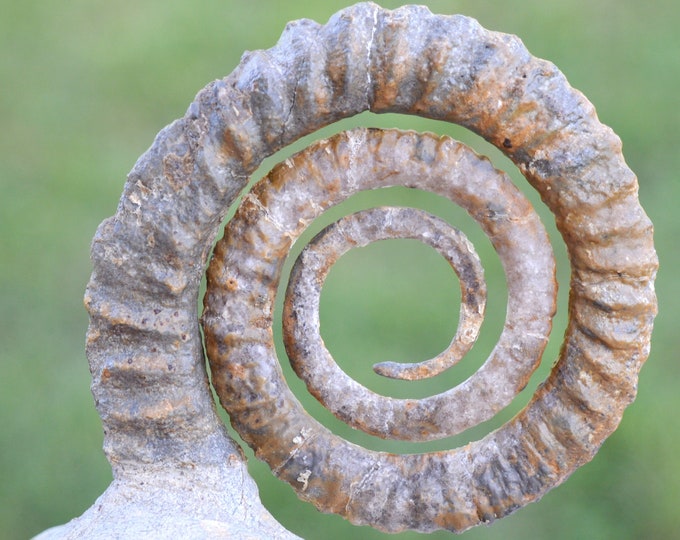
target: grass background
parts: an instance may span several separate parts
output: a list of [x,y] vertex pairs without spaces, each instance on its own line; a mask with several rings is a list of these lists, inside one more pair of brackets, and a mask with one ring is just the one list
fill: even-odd
[[[98,223],[114,213],[127,172],[163,126],[183,115],[196,92],[210,81],[230,73],[243,51],[273,46],[288,20],[305,17],[324,22],[346,2],[170,0],[75,0],[63,2],[0,0],[0,469],[0,538],[22,539],[81,514],[109,484],[111,471],[101,451],[102,431],[89,390],[89,374],[83,346],[87,319],[81,300],[90,271],[88,247]],[[680,293],[678,242],[680,235],[677,137],[680,73],[680,8],[675,0],[472,1],[423,1],[436,13],[463,13],[477,18],[486,28],[518,34],[533,54],[550,60],[594,103],[603,122],[613,127],[623,140],[626,159],[640,179],[640,199],[656,225],[656,243],[662,265],[657,283],[660,306],[650,359],[641,374],[638,399],[626,413],[620,428],[605,444],[597,457],[544,499],[495,524],[464,533],[467,539],[572,538],[605,539],[677,538],[680,534],[680,434],[678,430],[680,333],[676,330]],[[456,281],[444,262],[423,246],[394,241],[351,252],[335,267],[324,290],[322,318],[324,337],[341,364],[360,380],[380,391],[430,393],[438,387],[381,385],[366,366],[383,359],[422,360],[444,347],[455,329]],[[391,190],[379,202],[421,205],[456,222],[473,240],[485,262],[490,291],[489,316],[474,354],[449,378],[435,383],[447,386],[474,370],[495,341],[504,311],[502,281],[495,258],[473,224],[448,205],[429,195]],[[272,479],[265,466],[250,459],[251,471],[258,481],[263,501],[284,525],[304,538],[387,538],[367,528],[355,529],[337,516],[324,516],[296,498],[288,487]],[[411,118],[364,116],[329,130],[355,124],[405,127],[450,133],[490,156],[526,188],[507,160],[464,130]],[[560,313],[543,363],[549,367],[561,343],[568,275],[559,238],[553,238],[560,261]],[[463,444],[497,426],[529,399],[525,393],[497,419],[440,446]],[[411,447],[391,446],[348,434],[349,438],[379,448],[419,451]],[[550,368],[542,366],[529,387],[530,392]],[[350,202],[349,207],[373,204],[372,196]],[[539,208],[550,231],[554,231],[550,215]],[[313,414],[325,421],[327,414],[308,404]],[[395,538],[421,538],[419,534],[405,533]],[[331,427],[341,433],[348,431],[329,420]],[[396,7],[399,2],[383,1],[384,7]],[[442,531],[431,538],[450,538]]]

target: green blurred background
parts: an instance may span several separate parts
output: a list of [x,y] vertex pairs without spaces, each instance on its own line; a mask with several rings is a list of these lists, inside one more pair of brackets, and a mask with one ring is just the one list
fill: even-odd
[[[110,469],[101,451],[102,431],[89,390],[90,379],[83,345],[88,320],[81,302],[90,271],[89,244],[99,222],[114,213],[127,172],[163,126],[182,115],[200,87],[231,72],[243,51],[273,46],[288,20],[305,17],[324,22],[346,2],[171,0],[74,0],[66,2],[0,0],[0,437],[0,539],[23,539],[81,514],[110,483]],[[424,1],[433,12],[470,14],[487,28],[519,35],[534,55],[551,60],[595,104],[601,120],[620,134],[628,163],[639,176],[641,201],[654,222],[661,267],[657,283],[660,307],[650,359],[641,374],[638,399],[627,411],[619,429],[604,445],[597,457],[544,499],[495,524],[464,533],[468,539],[664,539],[680,537],[680,434],[678,430],[680,333],[675,329],[680,293],[678,242],[680,235],[680,154],[678,147],[680,64],[680,6],[676,0],[618,0],[520,1]],[[379,360],[422,360],[445,348],[455,329],[458,297],[454,274],[431,249],[406,241],[389,241],[349,253],[332,271],[322,297],[322,333],[343,368],[374,389],[396,395],[425,395],[445,388],[473,372],[491,350],[503,322],[505,292],[499,264],[477,226],[449,204],[426,194],[392,190],[351,200],[344,210],[376,203],[414,204],[441,215],[466,231],[483,258],[489,282],[489,313],[479,342],[467,360],[432,384],[380,382],[369,366]],[[387,538],[382,534],[315,511],[251,457],[250,468],[259,483],[263,502],[286,527],[305,538]],[[522,407],[555,358],[561,342],[569,271],[560,239],[552,235],[560,266],[560,311],[543,364],[527,391],[496,419],[459,437],[427,446],[389,444],[351,433],[313,403],[307,404],[313,414],[350,439],[374,448],[412,452],[457,446],[485,434]],[[455,127],[404,117],[363,115],[325,131],[330,132],[356,124],[403,127],[453,134],[489,156],[526,188],[509,162],[475,136]],[[554,232],[553,220],[528,189],[550,231]],[[422,535],[405,532],[395,538],[418,538]],[[297,393],[304,394],[300,384],[290,381]],[[451,537],[442,531],[431,538]]]

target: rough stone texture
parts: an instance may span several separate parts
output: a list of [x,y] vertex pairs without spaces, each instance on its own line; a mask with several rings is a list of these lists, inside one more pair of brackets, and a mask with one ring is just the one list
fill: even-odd
[[207,538],[257,540],[262,539],[289,540],[297,537],[284,530],[261,505],[254,483],[241,457],[222,467],[206,467],[197,463],[197,471],[189,470],[146,467],[134,479],[126,477],[115,480],[111,485],[83,515],[65,525],[48,530],[39,535],[36,540],[112,538],[127,539],[179,539],[202,540]]
[[[525,410],[502,428],[465,448],[434,454],[398,456],[362,451],[337,443],[329,434],[312,438],[292,425],[269,425],[251,440],[261,456],[273,439],[278,452],[267,456],[279,475],[320,508],[388,531],[448,529],[458,531],[505,515],[539,497],[589,459],[618,424],[625,407],[634,399],[638,370],[647,357],[656,302],[653,285],[657,262],[652,243],[652,226],[637,201],[637,180],[622,158],[620,140],[598,120],[591,104],[569,85],[554,65],[531,57],[517,37],[486,31],[470,18],[434,16],[424,7],[409,6],[390,12],[366,2],[337,13],[324,27],[306,19],[289,24],[275,48],[245,54],[233,74],[202,89],[183,118],[165,128],[131,171],[116,214],[100,225],[92,245],[93,272],[85,300],[91,321],[86,342],[93,380],[92,390],[105,432],[104,446],[115,480],[96,504],[80,518],[44,536],[54,538],[222,536],[276,538],[292,537],[267,516],[245,471],[242,455],[219,421],[209,392],[196,309],[199,283],[223,215],[264,157],[325,125],[366,110],[415,114],[461,124],[495,144],[519,167],[553,213],[567,245],[572,267],[569,324],[558,363]],[[231,421],[246,425],[249,416],[278,405],[256,397]],[[229,345],[212,337],[211,349]]]

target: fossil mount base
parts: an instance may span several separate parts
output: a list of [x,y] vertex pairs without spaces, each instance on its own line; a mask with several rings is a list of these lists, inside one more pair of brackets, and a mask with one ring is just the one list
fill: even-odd
[[171,470],[156,470],[148,468],[121,480],[114,480],[108,488],[84,514],[68,523],[48,530],[37,536],[35,540],[77,539],[86,538],[91,540],[117,538],[182,538],[188,540],[211,538],[292,540],[298,537],[283,528],[260,503],[256,485],[250,476],[242,459],[238,458],[219,467],[200,466],[193,468],[178,467]]

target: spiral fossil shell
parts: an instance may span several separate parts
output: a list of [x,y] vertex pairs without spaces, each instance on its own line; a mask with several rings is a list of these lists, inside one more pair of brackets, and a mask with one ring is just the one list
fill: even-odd
[[[284,395],[268,395],[270,387],[285,389],[275,354],[270,316],[285,257],[293,241],[322,211],[363,189],[417,185],[455,201],[480,222],[500,256],[508,276],[508,315],[504,330],[487,362],[468,380],[446,393],[423,400],[384,399],[351,379],[333,362],[319,335],[318,315],[320,284],[315,272],[308,277],[295,269],[290,282],[295,284],[284,309],[285,340],[292,364],[314,393],[331,411],[355,427],[382,437],[425,440],[453,435],[490,418],[521,390],[538,364],[550,331],[556,291],[554,280],[555,270],[547,235],[532,207],[508,179],[464,146],[448,138],[397,132],[359,129],[341,134],[312,146],[273,170],[267,179],[250,190],[227,228],[224,240],[218,244],[209,270],[204,319],[208,354],[213,366],[213,383],[229,412],[247,405],[254,413],[252,430],[263,433],[262,418],[275,425],[278,433],[295,413],[281,404]],[[410,234],[425,237],[435,233],[424,216],[410,217],[405,209],[363,214],[365,226],[377,229],[384,238],[395,237],[392,230],[409,226]],[[315,425],[293,426],[293,430],[315,432]],[[352,244],[356,235],[343,231],[339,236]],[[333,243],[327,242],[314,253],[332,251]],[[321,260],[318,267],[327,271],[330,261]],[[259,397],[249,401],[248,392]],[[471,288],[478,289],[479,276]],[[428,365],[416,367],[421,373]]]
[[[418,403],[389,402],[349,411],[347,402],[331,402],[336,414],[377,434],[422,440],[455,433],[493,415],[525,385],[544,347],[553,310],[554,271],[543,231],[522,199],[508,199],[516,190],[483,159],[451,140],[406,132],[357,130],[317,143],[271,172],[267,185],[248,194],[232,229],[217,247],[209,275],[204,328],[215,388],[243,437],[298,494],[322,510],[388,531],[449,529],[458,532],[505,515],[538,498],[592,458],[635,395],[638,370],[647,357],[656,302],[653,285],[657,262],[652,240],[652,226],[637,200],[637,180],[623,160],[619,138],[598,120],[592,106],[551,63],[531,57],[517,37],[487,31],[465,16],[433,16],[427,9],[410,5],[391,12],[366,2],[337,13],[324,27],[306,19],[289,24],[276,47],[247,54],[233,73],[201,90],[184,117],[164,130],[130,174],[116,215],[100,225],[91,250],[94,269],[85,300],[91,317],[88,344],[94,395],[106,432],[105,449],[117,475],[147,463],[178,463],[197,453],[210,463],[224,456],[215,450],[222,435],[206,383],[196,304],[202,274],[223,216],[261,160],[297,139],[335,121],[365,111],[413,114],[463,125],[493,143],[513,161],[553,213],[568,250],[572,270],[568,325],[561,353],[551,373],[522,412],[483,439],[450,451],[403,456],[369,451],[343,441],[309,418],[284,384],[267,344],[271,330],[271,293],[292,238],[322,208],[349,194],[373,171],[374,179],[444,192],[470,212],[493,215],[480,222],[505,261],[511,299],[517,286],[517,308],[508,311],[523,328],[508,334],[476,375],[451,391]],[[286,310],[287,346],[294,353],[309,329],[295,324],[307,301],[319,293],[302,283],[294,284]],[[355,233],[371,241],[380,233],[367,231],[403,210],[387,209],[369,217],[359,215]],[[455,362],[455,355],[418,367],[378,366],[387,373],[433,374]],[[385,429],[373,423],[377,410],[394,415]],[[303,358],[295,369],[315,376],[316,367]],[[313,253],[297,274],[310,275]],[[312,391],[322,395],[325,368]],[[469,259],[456,268],[474,268]],[[474,173],[465,182],[460,171]],[[470,305],[484,304],[477,295]],[[490,199],[500,204],[491,212]]]

